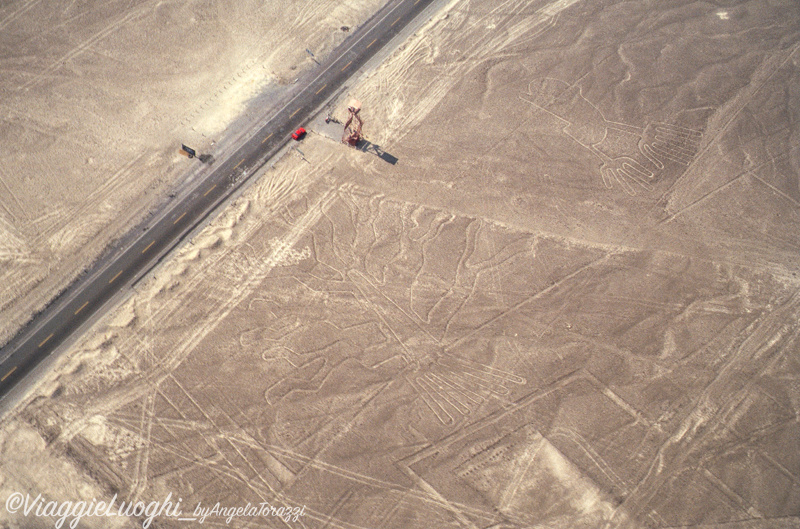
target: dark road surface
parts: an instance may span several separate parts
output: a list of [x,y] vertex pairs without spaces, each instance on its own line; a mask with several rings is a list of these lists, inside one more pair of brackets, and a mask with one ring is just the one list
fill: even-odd
[[144,231],[138,227],[139,234],[114,255],[102,259],[70,286],[16,335],[0,352],[0,401],[35,367],[120,292],[149,271],[194,228],[208,217],[240,186],[269,161],[290,139],[290,133],[341,86],[344,82],[426,7],[433,0],[395,0],[385,6],[333,51],[327,60],[301,76],[293,89],[284,98],[285,104],[271,116],[255,135],[226,160],[217,161],[188,196],[167,205]]

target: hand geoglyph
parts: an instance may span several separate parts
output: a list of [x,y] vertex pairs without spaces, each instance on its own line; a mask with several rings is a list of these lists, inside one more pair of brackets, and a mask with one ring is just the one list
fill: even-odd
[[[659,173],[671,162],[687,166],[698,152],[703,134],[699,131],[667,123],[652,123],[643,128],[606,119],[602,112],[583,96],[579,85],[571,85],[558,79],[545,78],[530,83],[526,94],[520,98],[561,121],[561,131],[593,154],[601,161],[600,172],[605,186],[612,189],[616,183],[629,195],[636,195],[635,185],[650,191]],[[600,148],[612,130],[637,137],[638,152],[615,152],[615,146]]]

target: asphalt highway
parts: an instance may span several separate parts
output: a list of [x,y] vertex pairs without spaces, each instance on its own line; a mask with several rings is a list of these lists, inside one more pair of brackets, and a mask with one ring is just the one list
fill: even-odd
[[291,132],[299,126],[349,78],[433,0],[395,0],[387,4],[336,48],[325,61],[302,75],[282,100],[282,105],[233,155],[212,165],[189,194],[165,206],[144,229],[136,228],[137,233],[124,238],[127,242],[122,249],[99,261],[79,279],[71,285],[17,334],[0,352],[0,401],[41,362],[92,318],[107,310],[112,299],[151,269],[196,227],[219,209],[228,197],[271,159],[290,139]]

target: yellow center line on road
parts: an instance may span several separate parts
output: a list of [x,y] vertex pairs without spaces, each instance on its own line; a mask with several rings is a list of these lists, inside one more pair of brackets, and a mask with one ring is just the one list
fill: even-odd
[[76,315],[80,313],[89,303],[89,301],[86,301],[83,305],[74,312],[74,315]]
[[213,184],[204,194],[203,197],[206,197],[212,190],[216,188],[217,184]]
[[293,112],[290,116],[290,119],[294,117],[301,109],[299,108]]
[[246,160],[244,158],[233,168],[236,169]]
[[367,49],[371,47],[377,40],[377,38],[376,38],[371,42],[370,43],[366,48]]
[[109,280],[109,284],[110,284],[116,280],[121,274],[124,271],[120,270],[116,275]]
[[324,90],[327,86],[327,83],[320,88],[320,89],[316,91],[315,95],[317,95]]
[[275,133],[270,133],[267,137],[262,140],[262,144],[269,140],[273,135]]
[[155,242],[156,241],[152,241],[149,245],[142,250],[142,254],[146,253],[153,245]]
[[402,17],[402,15],[398,17],[391,25],[392,27],[400,21]]
[[38,346],[40,348],[46,343],[53,337],[54,333],[51,333],[48,337],[43,340]]
[[17,368],[17,366],[15,366],[5,374],[0,380],[0,382],[2,382],[12,374]]
[[422,0],[416,0],[414,3],[414,5],[416,5]]
[[174,225],[178,223],[186,214],[186,212],[183,212],[173,223]]
[[340,71],[344,71],[345,70],[352,64],[352,60],[346,64]]

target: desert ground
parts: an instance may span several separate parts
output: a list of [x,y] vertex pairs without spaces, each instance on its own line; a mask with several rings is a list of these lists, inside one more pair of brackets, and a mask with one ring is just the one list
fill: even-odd
[[[194,239],[137,286],[134,294],[95,324],[2,422],[0,433],[0,528],[52,528],[53,520],[8,512],[8,498],[21,491],[59,502],[112,498],[148,502],[179,496],[188,517],[198,503],[233,507],[265,503],[304,508],[299,518],[209,516],[210,527],[401,528],[614,528],[783,529],[800,527],[800,87],[800,12],[795,1],[451,0],[377,67],[362,73],[331,108],[340,121],[350,96],[362,101],[367,147],[350,149],[312,127],[301,148],[290,150]],[[68,200],[30,189],[21,204],[65,205],[37,224],[33,206],[25,210],[32,226],[61,222],[64,235],[78,229],[62,219]],[[64,248],[37,255],[35,237],[18,229],[15,267],[37,267]],[[186,172],[163,142],[172,178],[126,184],[159,190],[181,181]],[[81,527],[142,527],[143,518],[83,518]],[[110,107],[97,112],[96,131],[122,120]],[[105,211],[106,224],[95,227],[106,236],[129,221]],[[35,78],[43,103],[54,79],[65,67]],[[16,229],[24,209],[5,200],[8,230]],[[158,528],[196,527],[198,523],[160,516]],[[152,133],[152,146],[131,144],[131,157],[154,150],[164,136]],[[7,294],[10,307],[26,307],[15,290]],[[375,147],[399,159],[394,166],[375,155]],[[80,147],[71,162],[84,164],[89,147]],[[148,105],[181,105],[154,94]],[[17,157],[36,150],[19,138]],[[263,57],[241,46],[242,62]],[[77,253],[87,241],[68,237]],[[36,3],[12,3],[20,12]]]
[[315,66],[306,49],[322,57],[382,5],[381,0],[315,1],[313,6],[301,2],[185,0],[169,2],[157,1],[87,0],[56,5],[38,0],[15,0],[0,2],[0,136],[3,140],[3,161],[0,171],[0,307],[0,345],[6,342],[20,327],[136,223],[143,221],[177,187],[190,184],[201,165],[177,154],[183,142],[201,152],[223,157],[243,131],[269,109],[269,96],[294,80],[300,71]]

